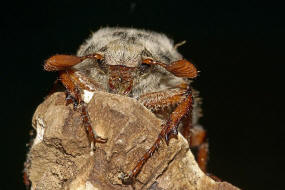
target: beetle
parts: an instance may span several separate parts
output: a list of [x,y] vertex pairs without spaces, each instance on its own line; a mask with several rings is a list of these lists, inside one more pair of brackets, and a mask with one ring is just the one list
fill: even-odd
[[75,110],[79,111],[90,142],[91,147],[94,148],[96,143],[106,143],[108,140],[98,136],[92,128],[88,112],[86,106],[96,91],[103,91],[130,97],[134,98],[165,121],[159,134],[157,139],[147,152],[138,160],[136,166],[126,175],[122,177],[123,183],[128,184],[132,183],[146,162],[157,150],[160,144],[163,140],[168,144],[170,139],[178,134],[179,130],[187,140],[190,147],[198,149],[196,159],[201,169],[205,172],[206,168],[208,151],[208,144],[205,140],[206,136],[205,130],[198,123],[198,119],[201,114],[199,105],[200,99],[197,92],[190,85],[198,75],[198,71],[193,63],[183,58],[177,50],[178,45],[174,45],[172,41],[166,35],[156,32],[130,28],[102,28],[93,34],[79,49],[76,55],[65,55],[61,54],[55,55],[46,60],[43,68],[47,71],[55,71],[59,72],[59,79],[66,89],[66,104],[72,103]]

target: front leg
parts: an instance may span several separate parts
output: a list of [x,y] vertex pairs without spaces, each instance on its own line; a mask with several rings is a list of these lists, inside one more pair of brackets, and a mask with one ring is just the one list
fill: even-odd
[[166,123],[162,127],[162,129],[157,139],[150,149],[149,149],[137,163],[135,167],[130,173],[128,176],[124,176],[122,180],[123,180],[123,183],[128,184],[133,183],[133,181],[138,174],[141,170],[143,166],[150,157],[154,154],[156,150],[158,150],[160,144],[163,139],[164,139],[167,144],[168,145],[170,138],[176,136],[178,133],[177,129],[180,121],[186,114],[192,110],[192,93],[190,87],[185,93],[184,95],[187,96],[182,101],[175,109],[171,114],[170,117]]
[[[206,142],[206,132],[202,127],[198,126],[193,126],[192,117],[192,111],[188,112],[181,121],[182,124],[181,131],[180,131],[183,136],[188,142],[190,148],[198,151],[195,155],[198,164],[202,171],[206,172],[206,168],[208,159],[208,142]],[[178,88],[169,89],[165,91],[161,91],[145,94],[139,97],[138,100],[140,102],[149,109],[153,111],[163,109],[172,105],[176,105],[182,102],[185,98],[185,94],[187,90],[185,84],[183,84]]]
[[176,87],[178,88],[169,89],[161,91],[149,93],[143,95],[138,98],[138,101],[144,105],[144,106],[153,111],[159,110],[163,110],[165,108],[169,107],[173,105],[176,105],[183,101],[185,98],[185,93],[187,92],[187,88],[182,88]]
[[[77,77],[73,71],[71,71],[67,70],[67,71],[60,72],[60,77],[61,81],[66,88],[67,90],[67,104],[72,103],[73,103],[75,109],[77,109],[77,105],[81,106],[78,110],[80,111],[82,122],[88,136],[88,139],[91,145],[92,150],[93,149],[96,143],[106,143],[108,139],[104,139],[97,135],[95,131],[93,130],[87,109],[87,104],[82,100],[80,92],[80,88],[84,87],[84,83],[78,84],[80,82],[79,81]],[[87,90],[91,90],[89,88],[85,87],[86,91]]]
[[[98,58],[97,53],[88,57],[82,57],[63,55],[57,55],[52,57],[47,60],[43,68],[48,71],[59,71],[59,79],[66,88],[66,103],[67,105],[71,103],[74,105],[74,110],[78,110],[80,112],[83,125],[85,129],[92,149],[94,148],[96,142],[104,143],[108,140],[102,138],[98,136],[92,128],[91,122],[89,116],[86,103],[82,100],[81,95],[81,91],[84,90],[95,91],[95,85],[88,81],[84,83],[80,80],[78,75],[71,67],[77,64],[83,60],[87,58],[93,57]],[[78,105],[81,108],[77,109]]]

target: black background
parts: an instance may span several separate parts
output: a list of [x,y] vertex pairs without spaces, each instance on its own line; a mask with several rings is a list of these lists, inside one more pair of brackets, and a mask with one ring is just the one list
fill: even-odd
[[21,174],[27,149],[25,145],[29,140],[29,133],[32,115],[38,105],[43,101],[57,75],[53,73],[44,72],[42,66],[46,58],[57,53],[74,54],[79,46],[91,33],[103,26],[120,26],[149,29],[165,33],[177,42],[187,40],[187,44],[179,48],[182,54],[187,58],[195,62],[201,72],[195,83],[195,87],[200,90],[203,101],[203,107],[204,117],[201,122],[207,130],[210,143],[210,154],[209,171],[229,182],[244,189],[281,189],[281,181],[283,177],[284,145],[284,106],[283,102],[284,76],[284,39],[284,20],[281,14],[283,10],[282,6],[274,3],[265,3],[250,1],[223,2],[211,1],[166,1],[115,1],[106,0],[102,1],[81,1],[75,2],[69,1],[51,2],[20,2],[10,1],[8,6],[1,6],[1,93],[1,176],[1,189],[24,189]]

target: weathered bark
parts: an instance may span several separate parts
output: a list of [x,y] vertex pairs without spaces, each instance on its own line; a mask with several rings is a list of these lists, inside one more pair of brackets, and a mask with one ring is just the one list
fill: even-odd
[[45,100],[37,109],[33,118],[33,127],[37,130],[37,135],[28,154],[26,165],[26,171],[32,184],[32,189],[43,190],[70,189],[90,190],[101,189],[159,189],[159,190],[170,189],[239,189],[225,182],[216,182],[204,174],[199,168],[189,148],[186,140],[179,134],[177,139],[171,139],[169,146],[162,143],[158,151],[147,162],[137,177],[137,181],[132,185],[123,185],[119,178],[123,173],[127,174],[135,165],[137,161],[148,149],[152,145],[160,131],[161,121],[151,112],[141,105],[135,100],[127,97],[100,92],[97,92],[88,105],[89,114],[92,122],[93,128],[101,137],[108,138],[107,144],[96,144],[96,150],[91,152],[87,136],[81,122],[80,114],[73,110],[73,105],[65,106],[65,97],[64,93],[55,93]]

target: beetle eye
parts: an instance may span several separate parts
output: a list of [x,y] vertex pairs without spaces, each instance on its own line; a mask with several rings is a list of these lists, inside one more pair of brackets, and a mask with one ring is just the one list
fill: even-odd
[[101,59],[97,59],[96,61],[100,67],[101,66],[103,65],[103,60]]
[[104,60],[100,59],[96,60],[98,65],[102,72],[106,74],[107,72],[107,65],[106,65]]
[[144,63],[142,63],[139,68],[141,72],[146,72],[151,66],[151,65]]

